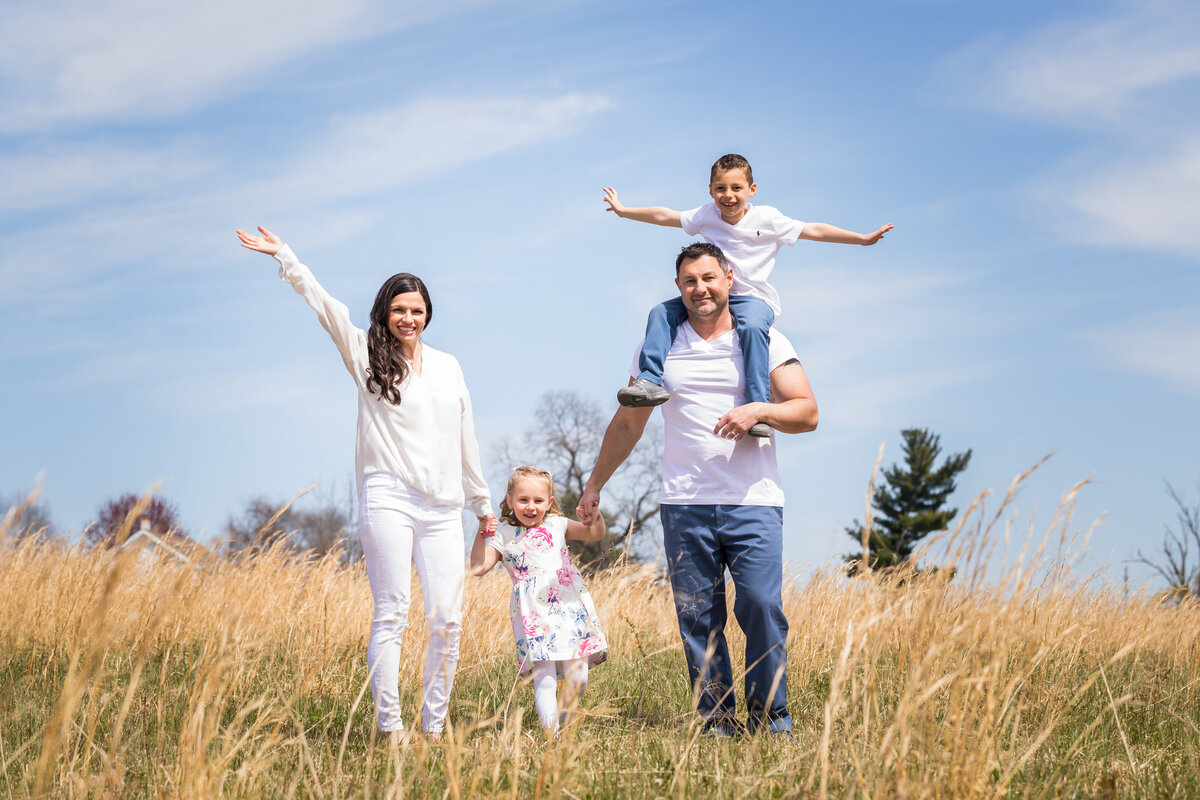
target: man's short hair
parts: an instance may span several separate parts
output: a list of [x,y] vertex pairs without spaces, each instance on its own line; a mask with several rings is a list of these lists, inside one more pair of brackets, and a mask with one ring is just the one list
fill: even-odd
[[712,166],[710,173],[710,185],[715,181],[719,172],[724,172],[733,169],[740,169],[744,171],[747,183],[752,184],[754,183],[752,171],[750,164],[744,157],[738,154],[726,154],[719,158]]
[[675,262],[677,278],[683,262],[697,259],[707,256],[713,257],[719,264],[724,272],[728,273],[731,269],[724,253],[717,245],[707,242],[694,242],[683,247],[677,257]]

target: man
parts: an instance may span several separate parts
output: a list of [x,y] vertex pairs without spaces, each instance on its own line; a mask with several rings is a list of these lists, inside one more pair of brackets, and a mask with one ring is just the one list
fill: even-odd
[[[747,638],[745,690],[749,731],[791,732],[791,720],[786,707],[786,652],[787,622],[782,609],[782,493],[773,439],[746,438],[750,428],[759,421],[784,434],[815,430],[818,420],[817,407],[804,371],[787,339],[772,329],[770,347],[770,403],[744,403],[744,364],[727,301],[733,276],[720,248],[700,241],[683,248],[676,260],[676,284],[687,312],[664,364],[664,386],[673,398],[662,406],[665,430],[660,513],[673,595],[697,707],[710,736],[733,736],[738,730],[730,660],[725,636],[725,572],[728,568],[736,588],[734,614]],[[654,408],[620,407],[607,428],[597,460],[576,511],[585,523],[598,511],[601,489],[637,443]],[[631,381],[640,373],[636,355],[631,368]]]

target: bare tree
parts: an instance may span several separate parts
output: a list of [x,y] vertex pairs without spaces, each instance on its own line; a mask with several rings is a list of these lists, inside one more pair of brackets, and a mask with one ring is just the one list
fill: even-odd
[[1168,595],[1177,600],[1200,597],[1200,500],[1190,505],[1168,481],[1167,490],[1177,509],[1176,528],[1166,525],[1163,539],[1161,560],[1148,557],[1139,549],[1133,561],[1150,567],[1168,583]]
[[0,496],[0,537],[24,538],[29,536],[48,537],[56,535],[47,505],[38,499],[38,489],[28,492],[19,492],[8,495]]
[[120,544],[137,528],[139,520],[148,519],[152,530],[161,537],[177,536],[183,538],[191,538],[180,527],[176,505],[160,497],[127,493],[117,498],[107,501],[98,508],[96,523],[85,528],[84,539],[88,545],[110,548]]
[[[535,424],[520,438],[506,437],[496,445],[494,462],[502,465],[504,482],[515,466],[527,464],[546,469],[555,477],[557,497],[564,511],[572,516],[596,458],[608,421],[596,402],[570,390],[555,390],[542,395],[534,412]],[[600,567],[611,563],[624,552],[633,557],[650,557],[657,549],[658,524],[657,518],[662,438],[661,426],[652,421],[636,448],[605,489],[603,511],[610,533],[599,543],[570,542],[572,551],[582,563]]]
[[239,516],[229,518],[224,533],[224,549],[228,552],[254,551],[266,548],[282,541],[298,552],[322,556],[340,548],[342,559],[348,562],[361,558],[362,552],[355,525],[353,498],[337,498],[333,492],[324,491],[313,496],[307,502],[301,501],[305,493],[289,501],[273,501],[261,496],[251,498]]

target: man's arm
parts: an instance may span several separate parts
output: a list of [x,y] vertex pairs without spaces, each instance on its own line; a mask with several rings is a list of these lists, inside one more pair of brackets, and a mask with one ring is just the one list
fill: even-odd
[[833,243],[852,244],[867,246],[874,244],[882,238],[884,234],[895,227],[890,223],[886,224],[876,231],[869,234],[862,234],[837,227],[826,223],[806,222],[799,237],[801,239]]
[[598,511],[600,492],[616,470],[630,454],[642,435],[653,408],[622,407],[618,408],[605,432],[596,463],[589,477],[577,508],[577,515],[583,524],[590,524]]
[[771,403],[748,403],[734,409],[719,419],[714,431],[717,436],[739,440],[744,437],[751,426],[757,422],[764,422],[780,432],[793,434],[815,430],[818,423],[818,408],[802,364],[793,358],[773,370],[770,376],[772,399]]
[[605,201],[609,207],[605,210],[615,212],[619,217],[663,226],[681,228],[681,212],[665,207],[626,208],[620,202],[616,190],[611,187],[604,187]]

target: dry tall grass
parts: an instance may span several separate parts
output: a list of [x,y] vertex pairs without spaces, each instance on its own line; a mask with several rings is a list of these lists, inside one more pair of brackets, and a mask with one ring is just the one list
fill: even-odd
[[[276,549],[246,561],[215,559],[197,566],[136,560],[32,539],[8,539],[1,552],[0,791],[9,796],[469,797],[1185,797],[1200,793],[1200,613],[1069,576],[1071,494],[1040,542],[998,579],[985,579],[995,543],[1015,533],[1007,501],[988,518],[977,504],[948,544],[956,573],[847,579],[834,569],[793,587],[784,599],[793,632],[789,644],[789,699],[797,735],[716,741],[703,738],[693,716],[669,590],[652,571],[630,565],[590,581],[612,648],[609,662],[593,671],[581,720],[548,744],[537,727],[529,689],[517,681],[507,612],[508,580],[501,572],[468,584],[460,663],[447,742],[392,752],[376,743],[364,661],[371,602],[364,571],[332,560],[301,562]],[[422,622],[415,612],[405,643],[401,688],[410,720],[419,712]],[[733,631],[736,662],[742,642]]]

